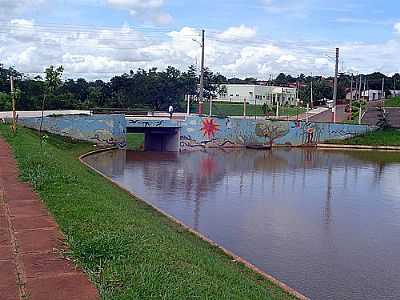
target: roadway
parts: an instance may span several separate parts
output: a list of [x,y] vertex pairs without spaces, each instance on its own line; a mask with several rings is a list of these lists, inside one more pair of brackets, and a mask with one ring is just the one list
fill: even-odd
[[[313,116],[309,117],[309,121],[316,122],[332,122],[333,120],[333,114],[331,110],[331,108]],[[346,105],[337,105],[336,108],[336,122],[340,123],[346,121],[348,118],[348,113],[345,112],[345,109]]]
[[[324,107],[318,107],[316,108],[311,110],[307,113],[303,113],[298,116],[292,116],[288,119],[291,120],[299,120],[304,121],[308,118],[309,121],[314,122],[332,122],[333,120],[333,115],[331,109]],[[345,112],[345,105],[338,105],[336,109],[336,122],[342,122],[346,120],[347,120],[348,115],[349,114]]]
[[[379,116],[380,112],[379,112],[378,108],[383,105],[383,101],[369,101],[368,104],[367,109],[363,116],[362,121],[363,124],[367,124],[371,126],[375,126],[379,120]],[[385,107],[386,112],[388,113],[388,117],[389,123],[392,127],[396,128],[400,128],[400,108],[396,107]]]

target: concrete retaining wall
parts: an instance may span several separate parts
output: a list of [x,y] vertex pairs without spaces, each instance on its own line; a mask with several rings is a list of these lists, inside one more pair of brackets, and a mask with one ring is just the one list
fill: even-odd
[[196,116],[190,116],[186,121],[181,123],[180,135],[180,150],[194,150],[207,147],[228,147],[243,146],[249,144],[256,144],[269,143],[271,136],[275,145],[292,145],[317,144],[330,139],[344,139],[356,135],[366,133],[371,129],[366,125],[335,124],[331,123],[313,123],[298,121],[276,121],[266,120],[219,118],[212,118]]
[[[43,130],[47,132],[70,137],[79,140],[89,141],[97,144],[124,147],[126,146],[126,121],[124,115],[94,115],[90,116],[84,115],[63,115],[61,116],[48,116],[44,118],[43,125]],[[40,117],[33,117],[31,118],[19,118],[18,123],[26,127],[39,130],[41,119]]]

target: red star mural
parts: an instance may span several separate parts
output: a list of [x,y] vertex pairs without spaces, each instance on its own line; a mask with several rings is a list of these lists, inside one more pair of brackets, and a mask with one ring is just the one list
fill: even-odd
[[204,136],[206,136],[210,139],[214,137],[215,133],[219,130],[219,125],[216,123],[215,123],[213,119],[209,118],[208,119],[204,119],[202,122],[202,126],[201,131],[202,131]]

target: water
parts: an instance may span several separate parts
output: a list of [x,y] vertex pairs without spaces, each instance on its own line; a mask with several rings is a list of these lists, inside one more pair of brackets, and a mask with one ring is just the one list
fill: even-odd
[[283,149],[269,151],[241,150],[197,152],[177,154],[159,153],[142,153],[118,151],[103,153],[87,158],[88,162],[126,188],[214,240],[221,245],[313,299],[400,299],[400,153],[383,152]]

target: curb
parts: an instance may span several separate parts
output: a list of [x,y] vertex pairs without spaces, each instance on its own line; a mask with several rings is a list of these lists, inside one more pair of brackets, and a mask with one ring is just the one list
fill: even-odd
[[239,262],[251,270],[260,275],[267,280],[279,287],[287,293],[292,296],[300,300],[310,300],[310,299],[281,281],[277,279],[271,275],[261,270],[246,260],[223,247],[219,245],[214,241],[210,239],[201,233],[191,228],[171,215],[162,210],[146,201],[142,198],[134,194],[134,193],[119,185],[117,182],[103,174],[99,171],[84,161],[83,160],[84,158],[97,153],[105,152],[118,149],[117,147],[95,150],[79,156],[79,161],[85,166],[109,181],[115,186],[153,209],[159,213],[191,233],[208,243],[212,246],[217,248],[229,257],[233,259],[234,261]]
[[345,145],[339,144],[317,144],[318,149],[347,149],[352,150],[350,149],[369,150],[375,150],[394,151],[400,151],[400,146],[379,146],[359,145],[353,145],[343,144]]

